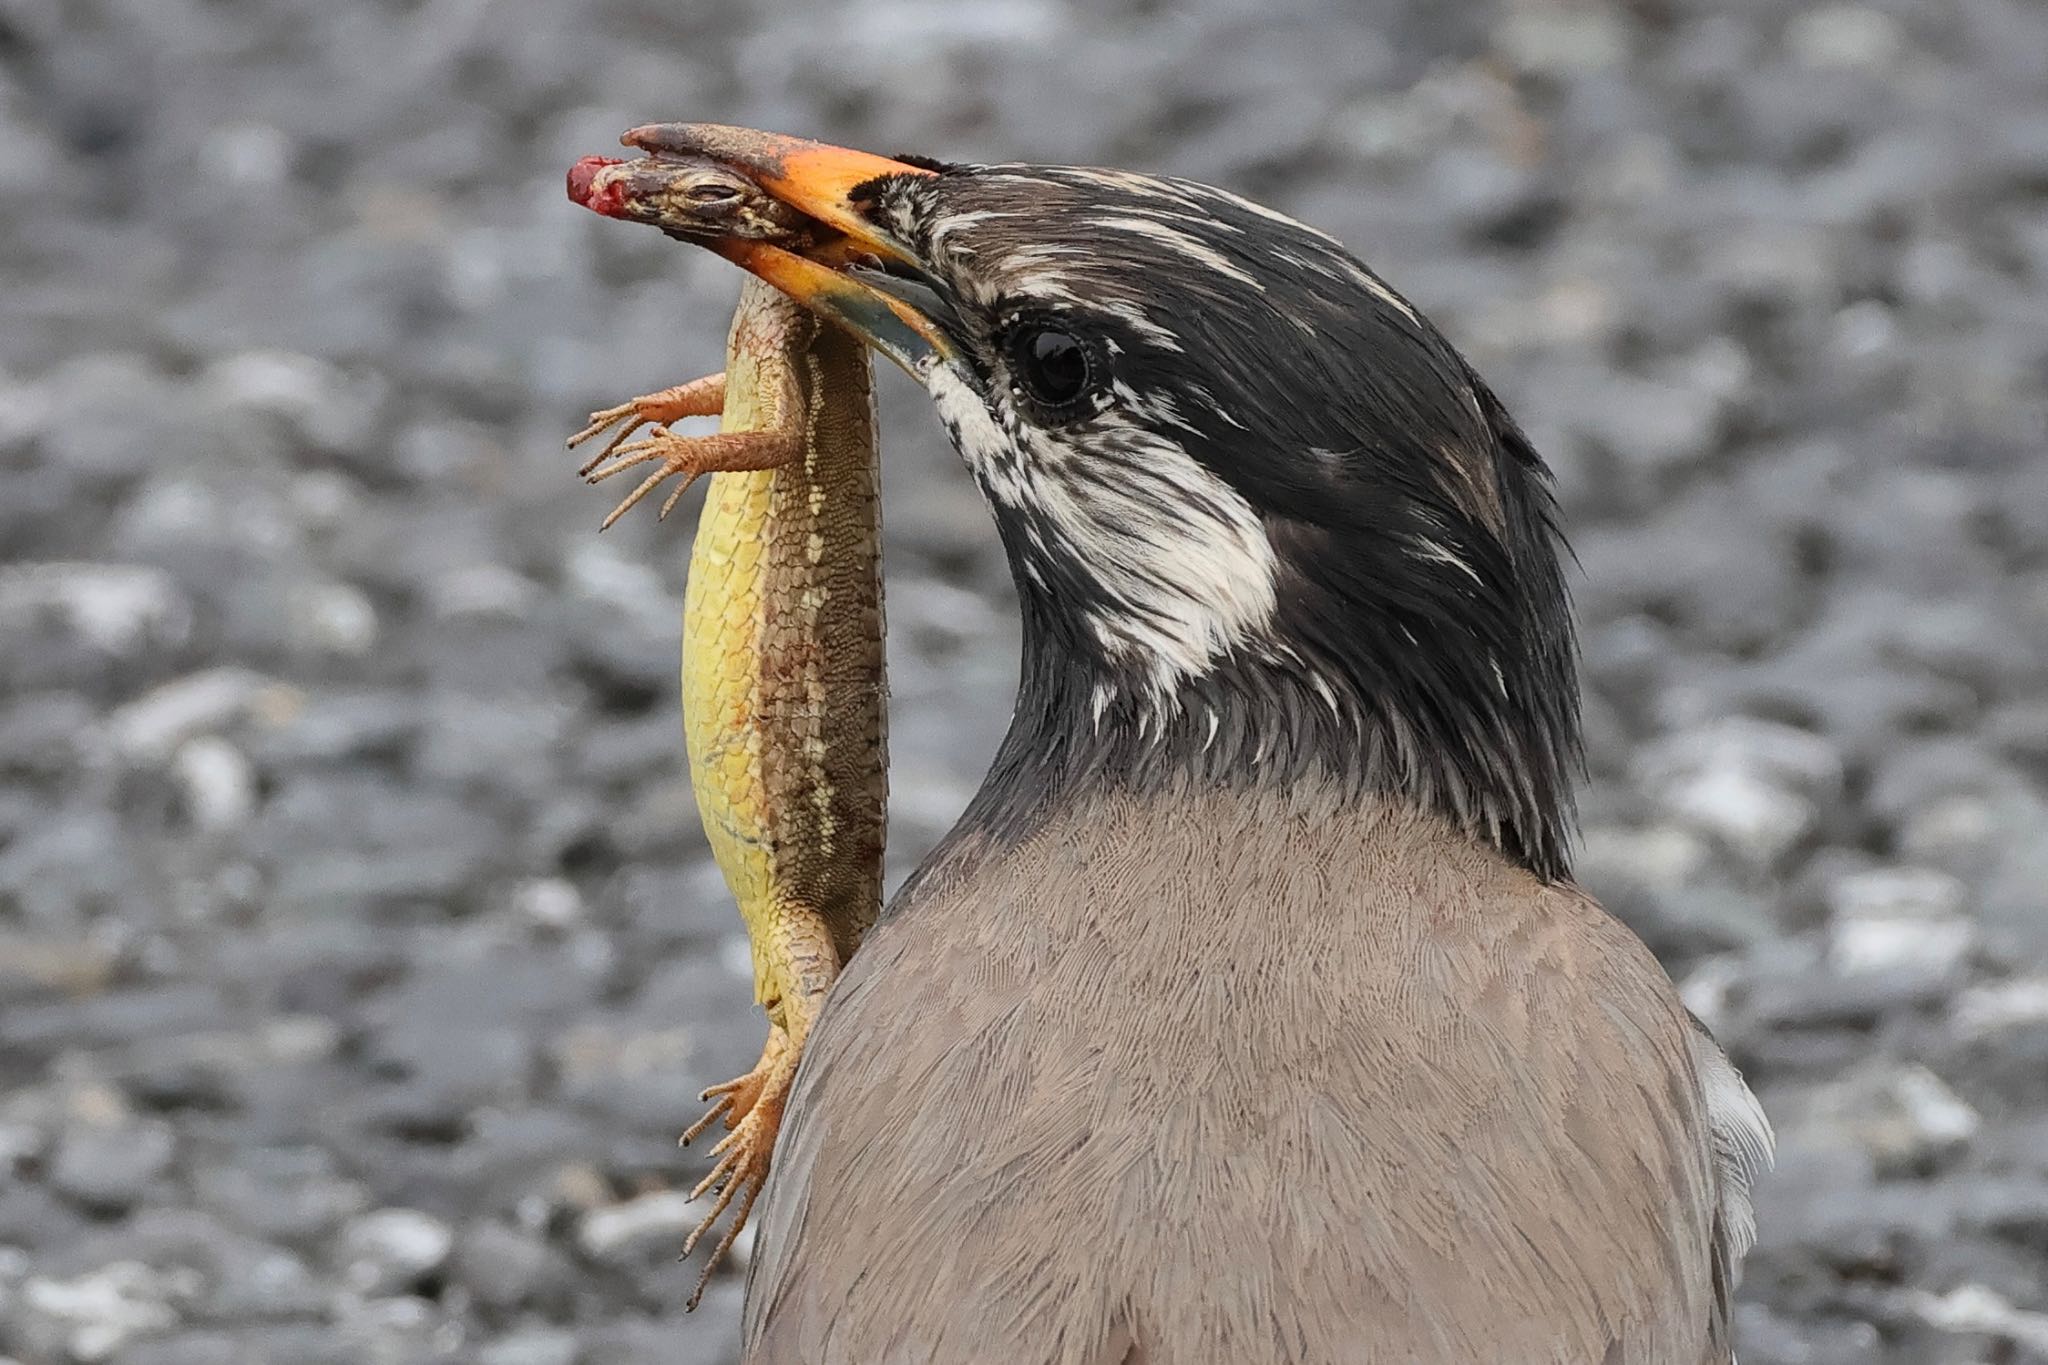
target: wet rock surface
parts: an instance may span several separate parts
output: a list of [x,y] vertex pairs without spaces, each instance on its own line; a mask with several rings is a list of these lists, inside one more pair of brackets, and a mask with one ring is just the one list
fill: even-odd
[[[745,1069],[760,1042],[736,921],[696,831],[675,722],[674,653],[689,518],[595,530],[609,500],[579,487],[560,442],[588,409],[716,367],[736,280],[722,263],[568,206],[562,169],[649,118],[713,118],[952,158],[1107,161],[1223,182],[1332,229],[1430,313],[1500,390],[1555,467],[1579,557],[1591,758],[1583,876],[1657,948],[1781,1120],[1784,1169],[1765,1186],[1741,1312],[1745,1365],[2048,1359],[2048,95],[2048,11],[2029,1],[1448,6],[1414,0],[1153,6],[813,4],[76,0],[0,7],[0,1165],[0,1358],[127,1365],[444,1361],[592,1365],[732,1359],[740,1281],[723,1273],[693,1320],[679,1311],[697,1269],[673,1257],[702,1158],[673,1148],[699,1088]],[[943,831],[972,790],[1007,712],[1015,633],[994,535],[920,396],[885,374],[898,875]]]

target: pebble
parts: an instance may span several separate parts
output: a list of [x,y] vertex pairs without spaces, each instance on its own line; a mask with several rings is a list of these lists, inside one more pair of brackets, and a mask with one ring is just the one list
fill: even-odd
[[1674,735],[1646,751],[1637,763],[1638,781],[1654,793],[1664,809],[1683,824],[1715,838],[1761,869],[1776,863],[1813,832],[1824,802],[1838,795],[1843,779],[1842,761],[1822,737],[1785,725],[1749,718],[1731,718],[1703,728]]
[[99,1212],[118,1212],[135,1204],[170,1167],[176,1152],[176,1139],[168,1123],[150,1121],[118,1126],[83,1123],[71,1126],[59,1137],[50,1173],[51,1184],[64,1194]]
[[1868,1154],[1883,1169],[1903,1168],[1948,1155],[1969,1143],[1983,1124],[1979,1113],[1925,1066],[1906,1064],[1893,1066],[1870,1065],[1810,1095],[1804,1121],[1792,1128],[1806,1140],[1823,1145],[1851,1144]]
[[204,670],[162,685],[117,709],[108,718],[106,727],[118,755],[136,764],[158,763],[170,758],[182,743],[233,724],[263,708],[290,705],[287,699],[273,692],[272,681],[247,668],[229,666]]
[[331,1294],[302,1259],[286,1251],[257,1245],[221,1257],[212,1290],[204,1302],[204,1314],[208,1319],[230,1321],[318,1317],[331,1306]]
[[1845,975],[1907,969],[1935,976],[1961,965],[1977,941],[1975,926],[1963,912],[1967,891],[1961,880],[1937,870],[1921,868],[1886,868],[1849,875],[1835,881],[1826,891],[1831,914],[1829,929],[1829,962],[1835,971]]
[[577,1243],[586,1254],[598,1260],[614,1259],[653,1240],[667,1239],[677,1244],[701,1219],[705,1210],[698,1207],[683,1190],[653,1192],[619,1203],[587,1211],[577,1222]]
[[200,378],[201,388],[223,405],[273,416],[289,424],[295,435],[317,448],[350,449],[362,444],[373,425],[381,394],[375,382],[352,380],[329,363],[313,356],[279,350],[254,350],[226,356],[214,362]]
[[192,629],[193,603],[166,572],[145,566],[92,563],[15,564],[0,570],[0,629],[25,636],[41,618],[54,618],[80,641],[109,656],[127,657],[147,647],[173,646],[183,641]]
[[41,1156],[45,1145],[45,1137],[40,1127],[28,1122],[0,1122],[0,1172],[12,1176],[24,1163]]
[[562,878],[544,878],[523,883],[514,893],[513,904],[517,913],[538,926],[558,930],[571,928],[584,918],[586,909],[582,896],[574,883]]
[[379,633],[379,621],[375,607],[367,593],[350,584],[335,582],[305,584],[292,594],[288,609],[294,632],[305,648],[350,659],[365,656],[375,647]]
[[531,613],[542,592],[533,581],[503,565],[479,564],[456,570],[436,579],[430,586],[431,609],[437,617],[450,620],[476,619],[514,621],[525,619]]
[[55,939],[30,938],[0,932],[0,1000],[9,997],[13,983],[25,983],[37,989],[76,995],[98,993],[111,983],[120,958],[116,944],[105,940],[79,941],[68,937]]
[[440,1268],[447,1259],[454,1244],[454,1231],[443,1221],[416,1209],[384,1208],[351,1220],[341,1231],[341,1250],[350,1284],[365,1294],[386,1294],[409,1287]]
[[1881,10],[1857,5],[1820,5],[1794,16],[1786,28],[1786,40],[1795,57],[1808,67],[1877,71],[1892,65],[1901,54],[1905,43],[1897,21]]
[[1515,10],[1503,23],[1496,39],[1509,59],[1524,70],[1551,75],[1566,75],[1609,67],[1624,59],[1630,38],[1619,12],[1588,7]]
[[179,787],[188,817],[199,830],[216,833],[241,827],[253,815],[257,797],[257,779],[252,766],[240,750],[219,736],[201,736],[182,743],[173,759],[172,774]]
[[202,1166],[194,1175],[194,1195],[199,1204],[254,1235],[282,1242],[310,1243],[325,1236],[345,1219],[365,1211],[370,1195],[361,1183],[338,1175],[325,1149],[244,1147],[237,1152],[233,1164]]
[[1908,1309],[1931,1325],[1948,1332],[1987,1334],[2037,1354],[2048,1355],[2048,1313],[2020,1309],[1992,1290],[1982,1285],[1961,1285],[1941,1295],[1922,1290],[1909,1290],[1901,1297]]
[[1702,839],[1690,830],[1671,824],[1639,829],[1603,824],[1588,827],[1581,836],[1580,873],[1593,883],[1619,879],[1664,891],[1675,891],[1689,884],[1708,864],[1710,851]]
[[478,1356],[479,1365],[575,1365],[583,1357],[574,1333],[558,1330],[534,1330],[503,1337],[482,1347]]
[[73,1361],[89,1363],[110,1360],[131,1338],[172,1328],[180,1319],[172,1300],[192,1287],[186,1278],[161,1273],[135,1261],[117,1261],[72,1278],[31,1277],[20,1286],[18,1335],[30,1359],[66,1354]]
[[1952,1017],[1958,1028],[1967,1036],[1987,1036],[2018,1028],[2048,1024],[2048,974],[1969,987],[1957,997],[1952,1008]]
[[487,1219],[465,1228],[458,1240],[450,1273],[482,1304],[493,1309],[510,1310],[565,1292],[574,1276],[558,1250],[531,1231]]

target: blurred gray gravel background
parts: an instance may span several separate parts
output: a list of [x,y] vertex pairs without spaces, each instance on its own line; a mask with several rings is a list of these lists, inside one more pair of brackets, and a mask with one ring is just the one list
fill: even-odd
[[[673,678],[689,516],[595,532],[611,496],[581,489],[560,442],[590,408],[715,367],[736,280],[721,263],[566,204],[564,168],[650,118],[714,118],[962,159],[1088,160],[1188,174],[1252,193],[1337,232],[1430,312],[1502,391],[1557,470],[1579,556],[1591,752],[1583,878],[1652,942],[1756,1083],[1783,1136],[1741,1308],[1745,1365],[2048,1362],[2048,8],[2033,0],[1237,3],[694,0],[0,0],[0,1197],[0,1358],[135,1365],[454,1361],[586,1365],[731,1359],[739,1279],[723,1274],[694,1320],[678,1311],[696,1270],[674,1260],[700,1158],[672,1146],[701,1086],[744,1068],[759,1042],[738,921],[705,854],[683,776]],[[992,531],[918,394],[886,379],[898,873],[963,805],[1008,709],[1015,631]]]

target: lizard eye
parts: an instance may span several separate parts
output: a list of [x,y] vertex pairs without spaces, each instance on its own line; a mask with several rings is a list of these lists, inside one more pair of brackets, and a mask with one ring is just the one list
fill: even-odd
[[1064,421],[1078,414],[1099,381],[1099,367],[1085,342],[1058,324],[1024,319],[1010,326],[1001,337],[1000,347],[1013,388],[1051,421]]

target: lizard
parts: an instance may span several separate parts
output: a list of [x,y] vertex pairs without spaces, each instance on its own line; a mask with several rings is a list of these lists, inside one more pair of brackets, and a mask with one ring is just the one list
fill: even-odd
[[[886,708],[876,420],[867,346],[754,275],[748,276],[730,326],[725,371],[595,412],[570,448],[617,429],[580,472],[593,483],[654,466],[602,523],[607,528],[672,476],[681,479],[658,513],[664,519],[697,476],[710,477],[686,578],[680,691],[691,782],[709,846],[749,931],[755,994],[769,1021],[766,1044],[750,1072],[704,1091],[709,1108],[682,1136],[684,1146],[722,1120],[727,1132],[712,1150],[716,1163],[690,1197],[716,1191],[711,1209],[683,1246],[686,1257],[738,1196],[731,1223],[712,1251],[687,1306],[694,1309],[715,1266],[735,1242],[766,1179],[783,1110],[811,1025],[833,981],[880,910],[886,798]],[[648,223],[738,260],[795,241],[814,248],[822,226],[794,214],[743,176],[706,159],[655,155],[630,161],[587,157],[569,173],[570,198],[604,215]],[[719,433],[687,437],[670,428],[684,417],[721,416]]]

